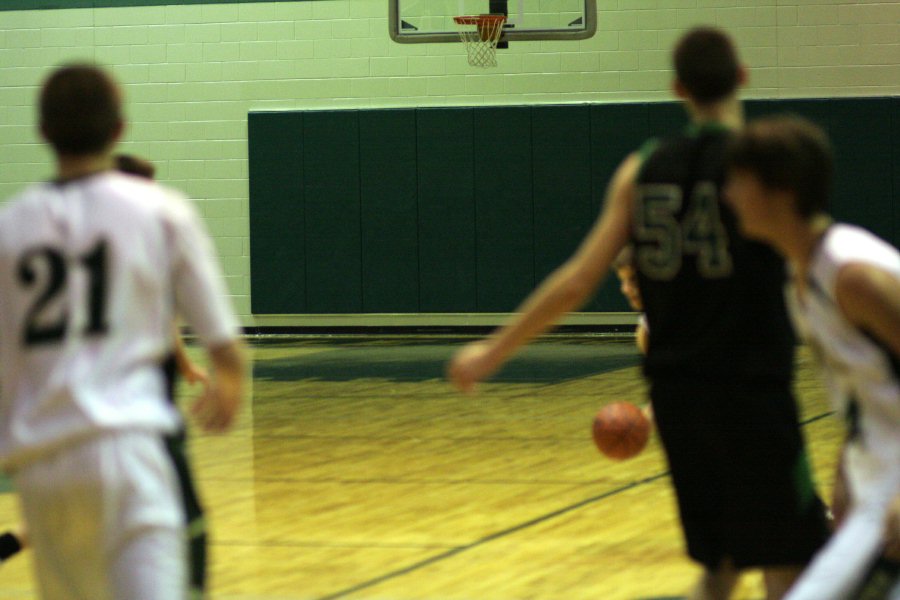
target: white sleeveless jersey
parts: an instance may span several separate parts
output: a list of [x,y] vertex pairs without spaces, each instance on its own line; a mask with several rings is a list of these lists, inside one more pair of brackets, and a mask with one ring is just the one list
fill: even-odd
[[[900,491],[900,375],[893,365],[891,353],[848,321],[838,307],[835,294],[836,277],[842,266],[852,263],[863,263],[876,266],[900,279],[900,256],[896,249],[865,230],[837,223],[828,229],[812,257],[807,278],[807,290],[801,299],[793,285],[787,287],[787,302],[799,333],[806,339],[823,365],[833,407],[850,422],[851,429],[844,455],[845,471],[853,502],[844,522],[786,596],[786,600],[839,600],[850,597],[858,587],[873,560],[881,552],[886,515],[891,501]],[[900,597],[895,590],[888,596],[892,599]]]
[[880,501],[900,485],[900,373],[895,369],[890,352],[847,320],[838,307],[835,296],[836,277],[841,267],[850,263],[871,264],[900,278],[900,255],[894,247],[861,228],[837,223],[828,229],[815,252],[810,264],[806,293],[801,300],[792,285],[787,288],[787,300],[799,333],[807,340],[823,366],[831,400],[836,412],[854,421],[846,456],[849,481],[857,502]]
[[181,417],[167,398],[161,364],[172,348],[172,322],[176,314],[186,319],[205,346],[226,342],[238,336],[238,325],[227,298],[211,244],[194,209],[182,196],[149,180],[108,171],[61,184],[51,183],[33,185],[0,210],[0,464],[11,469],[100,430],[125,428],[169,432],[178,428]]

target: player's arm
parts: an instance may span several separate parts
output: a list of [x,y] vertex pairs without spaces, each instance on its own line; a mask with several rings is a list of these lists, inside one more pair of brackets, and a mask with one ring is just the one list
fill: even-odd
[[845,455],[843,448],[839,456],[841,457],[835,469],[835,478],[832,493],[832,499],[830,510],[832,521],[831,525],[833,529],[837,529],[844,522],[852,502],[848,485],[843,458]]
[[635,333],[636,339],[636,344],[641,354],[646,355],[647,353],[649,342],[649,329],[644,319],[642,318],[637,325]]
[[873,265],[858,263],[850,263],[841,268],[836,279],[836,298],[839,306],[845,317],[853,324],[873,337],[891,352],[895,357],[900,358],[900,281],[891,274]]
[[212,371],[208,385],[191,409],[203,429],[215,432],[223,431],[233,424],[241,401],[245,369],[243,346],[239,339],[240,328],[230,303],[222,272],[215,255],[212,242],[195,210],[185,201],[172,200],[168,205],[170,230],[174,255],[173,272],[176,307],[176,314],[182,316],[191,327],[206,350]]
[[208,375],[205,369],[193,361],[187,354],[186,347],[177,324],[173,324],[174,353],[177,368],[179,373],[189,384],[199,383],[208,384]]
[[[871,335],[896,357],[900,357],[900,282],[892,274],[872,265],[857,263],[851,263],[841,268],[836,278],[836,299],[841,310],[847,319],[862,330]],[[892,504],[885,527],[886,533],[886,548],[893,558],[900,558],[900,495]]]
[[240,406],[245,372],[245,360],[242,342],[235,340],[208,348],[207,350],[213,370],[213,376],[206,391],[192,407],[192,412],[200,425],[207,431],[218,432],[227,430],[234,422]]
[[491,375],[520,347],[555,323],[562,315],[583,305],[608,271],[614,258],[629,239],[635,180],[641,163],[640,155],[634,154],[624,160],[615,173],[608,188],[603,211],[592,229],[574,255],[547,277],[517,310],[517,314],[506,324],[498,329],[484,340],[467,345],[456,354],[448,366],[448,377],[458,389],[468,392],[473,390],[475,384]]

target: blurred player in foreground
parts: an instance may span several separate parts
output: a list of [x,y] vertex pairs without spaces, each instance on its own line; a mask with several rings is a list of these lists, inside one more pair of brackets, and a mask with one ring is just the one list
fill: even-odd
[[213,371],[207,391],[191,409],[202,428],[216,433],[232,426],[240,404],[244,371],[238,324],[229,304],[212,246],[195,211],[183,197],[152,182],[115,172],[112,152],[124,129],[120,90],[108,74],[91,64],[60,67],[42,84],[39,102],[40,130],[58,160],[56,180],[32,186],[10,201],[0,213],[0,403],[0,463],[13,477],[34,552],[37,582],[43,598],[178,600],[202,592],[189,590],[184,461],[164,438],[179,431],[182,420],[170,399],[162,362],[172,350],[172,325],[175,314],[184,316],[206,348]]
[[739,217],[744,234],[772,244],[789,262],[792,275],[785,294],[797,329],[816,354],[824,370],[833,407],[848,421],[849,433],[841,456],[851,501],[835,534],[787,596],[788,600],[829,600],[900,597],[900,587],[889,594],[899,571],[888,563],[876,564],[887,539],[900,537],[894,522],[887,519],[893,501],[900,497],[900,328],[900,255],[894,247],[859,227],[833,222],[827,212],[833,168],[832,152],[825,134],[817,127],[799,118],[781,117],[754,121],[735,141],[728,156],[732,172],[726,198]]
[[518,348],[588,299],[610,268],[613,259],[630,240],[634,242],[641,297],[651,331],[643,369],[649,380],[654,419],[668,458],[689,555],[705,568],[691,596],[695,600],[726,600],[744,568],[762,567],[769,600],[780,599],[828,535],[824,507],[814,491],[792,394],[793,338],[782,298],[783,262],[768,248],[740,237],[732,214],[718,202],[725,172],[724,148],[744,120],[737,90],[747,77],[729,37],[719,30],[705,27],[692,30],[680,39],[673,54],[676,76],[673,88],[691,116],[692,124],[684,134],[649,144],[623,161],[612,178],[600,218],[574,255],[553,273],[526,299],[513,319],[484,340],[463,347],[448,366],[449,377],[460,390],[472,391],[476,383],[492,375]]
[[[172,357],[166,361],[165,367],[167,375],[176,371],[190,384],[202,384],[205,388],[208,384],[208,372],[189,358],[185,345],[176,325],[174,332],[174,351]],[[22,523],[15,527],[0,534],[0,563],[4,562],[29,546],[27,530]],[[152,163],[142,158],[127,154],[116,154],[114,158],[116,167],[121,172],[153,180],[155,175],[155,168]],[[202,589],[202,583],[205,579],[205,549],[195,557],[202,565],[191,565],[192,582],[198,589]],[[205,541],[205,532],[202,521],[202,511],[197,503],[194,516],[188,515],[188,520],[195,523],[190,532],[192,538],[201,536]],[[175,398],[174,389],[170,396]],[[195,558],[192,550],[192,563]],[[170,381],[174,385],[174,376]],[[196,498],[195,493],[189,495]]]

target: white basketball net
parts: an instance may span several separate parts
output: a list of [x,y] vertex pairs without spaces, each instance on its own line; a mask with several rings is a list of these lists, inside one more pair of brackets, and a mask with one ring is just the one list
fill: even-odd
[[454,18],[459,30],[460,39],[465,44],[469,65],[477,67],[497,67],[496,51],[506,17],[502,15],[480,15],[476,16],[462,16]]

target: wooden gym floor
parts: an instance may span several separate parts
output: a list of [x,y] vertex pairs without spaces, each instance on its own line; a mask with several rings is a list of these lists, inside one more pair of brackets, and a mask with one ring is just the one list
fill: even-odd
[[[249,396],[237,428],[223,437],[193,434],[190,451],[211,524],[211,599],[222,600],[377,599],[381,600],[660,599],[685,595],[698,570],[684,556],[665,462],[655,437],[644,454],[617,464],[596,453],[589,434],[593,414],[604,404],[622,399],[644,404],[645,390],[633,341],[594,337],[548,338],[530,347],[475,397],[460,396],[442,378],[443,364],[460,342],[446,338],[330,338],[263,341],[252,346],[253,378]],[[798,353],[798,390],[810,453],[821,492],[828,495],[842,426],[830,413],[807,351]],[[28,552],[0,567],[0,598],[34,598]],[[735,599],[763,600],[760,578],[752,574],[743,580]],[[17,520],[14,493],[0,494],[0,525]],[[192,392],[182,385],[179,392],[184,406]]]

